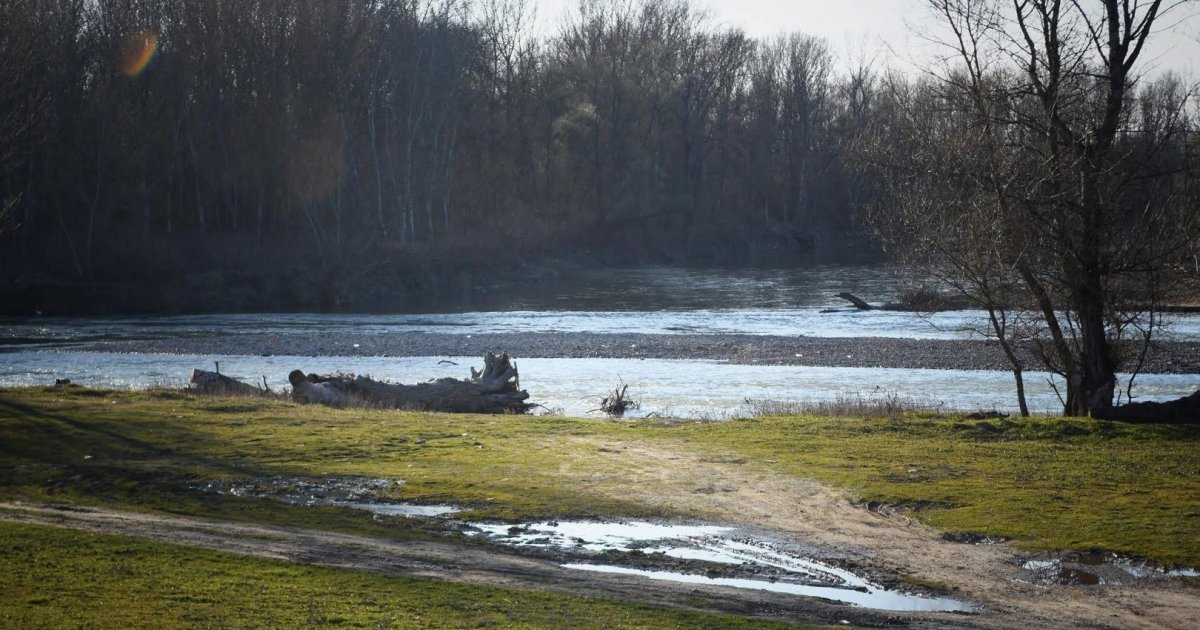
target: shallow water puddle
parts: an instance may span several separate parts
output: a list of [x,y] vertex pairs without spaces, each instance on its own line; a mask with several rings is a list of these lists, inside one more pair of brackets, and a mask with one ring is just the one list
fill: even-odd
[[276,477],[260,477],[246,480],[221,480],[208,482],[195,488],[204,492],[242,497],[267,498],[291,504],[308,506],[327,505],[351,508],[370,512],[378,516],[401,517],[438,517],[460,512],[461,508],[448,505],[423,505],[375,500],[390,490],[403,484],[402,480],[343,477],[330,477],[311,479]]
[[439,517],[460,512],[461,508],[448,505],[422,505],[399,503],[334,503],[338,505],[368,511],[381,516],[416,517]]
[[863,592],[845,588],[813,586],[798,584],[746,579],[711,577],[701,575],[662,571],[652,571],[613,566],[580,564],[565,564],[566,568],[589,571],[641,576],[650,579],[695,584],[704,584],[766,591],[827,599],[866,608],[893,611],[957,612],[973,612],[976,608],[964,602],[948,598],[921,597],[882,589]]
[[1030,559],[1021,565],[1029,573],[1030,581],[1045,584],[1078,585],[1110,585],[1126,583],[1133,579],[1159,579],[1173,577],[1200,577],[1200,571],[1189,568],[1167,568],[1145,561],[1112,554],[1086,553],[1047,558]]
[[[550,521],[516,526],[501,524],[473,524],[479,533],[498,543],[513,546],[598,555],[608,561],[604,564],[566,562],[563,567],[580,570],[640,576],[648,579],[759,590],[821,598],[867,608],[896,611],[936,611],[969,612],[976,610],[973,605],[949,598],[921,596],[885,589],[848,570],[778,548],[766,542],[746,537],[731,527],[670,525],[641,522],[610,523]],[[690,566],[688,572],[677,567],[649,568],[672,564],[671,558],[679,565],[698,562],[704,567]]]

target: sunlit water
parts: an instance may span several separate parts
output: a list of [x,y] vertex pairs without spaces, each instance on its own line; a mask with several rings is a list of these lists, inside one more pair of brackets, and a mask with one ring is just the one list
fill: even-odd
[[[926,405],[969,411],[990,410],[1015,411],[1012,377],[1007,372],[741,365],[716,362],[624,359],[518,359],[523,386],[544,410],[576,416],[595,415],[601,398],[621,381],[629,384],[629,396],[642,405],[630,417],[653,415],[719,419],[749,414],[752,401],[818,402],[847,398],[881,399],[896,393]],[[213,369],[218,361],[222,373],[259,385],[264,375],[272,390],[287,391],[286,375],[293,369],[322,373],[341,371],[397,382],[412,383],[443,377],[467,378],[470,366],[481,368],[479,357],[354,357],[232,356],[25,351],[0,354],[0,385],[46,385],[61,377],[82,385],[122,389],[185,385],[192,368]],[[1192,393],[1200,384],[1200,378],[1192,375],[1144,375],[1137,378],[1137,400],[1168,400]],[[1044,373],[1026,374],[1028,404],[1033,411],[1051,413],[1062,408]]]
[[[0,318],[0,346],[48,345],[119,339],[153,339],[253,333],[288,334],[439,332],[467,334],[506,332],[542,332],[743,334],[830,337],[894,337],[939,339],[970,338],[987,323],[982,311],[955,311],[926,316],[908,312],[855,310],[837,294],[847,290],[878,306],[896,300],[901,282],[894,267],[846,266],[788,270],[699,270],[668,268],[585,271],[441,296],[413,304],[397,303],[388,314],[232,314],[137,317],[37,318]],[[1176,338],[1200,340],[1200,315],[1173,316],[1169,332]]]
[[651,570],[623,565],[571,563],[563,566],[571,569],[636,576],[654,580],[758,590],[821,598],[869,608],[898,611],[974,611],[974,606],[952,598],[919,596],[883,588],[848,570],[750,538],[730,527],[701,525],[695,526],[641,522],[564,522],[552,521],[514,526],[507,524],[471,524],[476,531],[497,543],[512,546],[602,553],[609,550],[641,552],[642,557],[659,556],[681,560],[695,560],[747,570],[771,570],[772,578],[720,577],[668,570]]
[[[721,309],[642,311],[509,311],[398,315],[289,314],[198,315],[125,318],[53,318],[0,320],[0,345],[48,347],[95,341],[186,338],[247,333],[317,335],[335,333],[378,334],[421,332],[452,334],[585,332],[608,334],[636,333],[655,334],[737,334],[825,337],[866,337],[940,339],[962,339],[979,338],[977,331],[986,330],[984,312],[967,310],[924,315],[910,312],[838,310],[830,313],[827,308],[798,309]],[[1181,340],[1200,340],[1200,316],[1180,314],[1171,319],[1163,337]]]
[[[686,270],[661,268],[580,272],[449,296],[442,302],[443,312],[413,313],[401,303],[392,314],[237,314],[173,316],[0,319],[0,385],[48,384],[62,377],[84,385],[121,388],[183,385],[193,368],[211,369],[218,360],[224,373],[283,390],[288,371],[348,372],[408,383],[443,377],[467,377],[467,367],[479,358],[457,358],[458,367],[439,362],[446,357],[402,358],[174,355],[79,352],[80,346],[114,340],[232,337],[243,333],[308,335],[315,339],[331,334],[560,332],[692,334],[737,334],[830,337],[970,338],[984,317],[977,311],[946,312],[927,317],[905,312],[852,310],[836,293],[848,290],[877,305],[897,299],[896,271],[885,267],[824,267],[805,270],[771,271]],[[642,407],[634,413],[719,418],[746,414],[749,400],[812,402],[848,397],[877,397],[897,393],[930,405],[963,410],[1014,410],[1013,384],[1009,373],[897,369],[752,366],[665,360],[521,359],[522,383],[535,401],[556,412],[581,416],[598,407],[600,398],[623,380]],[[1138,378],[1138,400],[1164,400],[1189,394],[1200,386],[1199,377],[1149,375]],[[1026,380],[1031,410],[1050,413],[1061,406],[1045,374],[1029,373]],[[1200,315],[1175,316],[1170,333],[1177,339],[1200,340]]]

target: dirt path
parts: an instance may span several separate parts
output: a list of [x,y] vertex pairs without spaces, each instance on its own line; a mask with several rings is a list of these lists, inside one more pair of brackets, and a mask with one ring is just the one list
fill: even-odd
[[636,577],[567,570],[553,562],[444,542],[400,542],[307,529],[232,523],[191,517],[128,512],[105,509],[0,502],[0,521],[40,524],[108,534],[124,535],[250,556],[339,568],[370,571],[389,575],[444,580],[510,588],[542,590],[753,617],[821,624],[865,626],[900,625],[917,628],[972,628],[973,617],[950,614],[900,615],[864,610],[811,599],[754,591],[646,580]]
[[719,520],[793,534],[807,543],[855,552],[876,567],[895,574],[911,574],[930,581],[959,587],[958,594],[983,604],[985,612],[971,619],[981,627],[1026,629],[1032,627],[1191,628],[1200,616],[1200,592],[1169,580],[1132,580],[1113,586],[1036,585],[1018,578],[1028,577],[1021,567],[1024,556],[1009,544],[975,545],[945,541],[940,532],[902,516],[872,511],[851,504],[842,493],[820,483],[756,470],[754,464],[734,455],[701,455],[684,448],[669,450],[640,443],[603,441],[592,444],[600,456],[612,458],[614,466],[635,468],[634,479],[579,479],[591,489],[658,507],[666,512],[707,513]]

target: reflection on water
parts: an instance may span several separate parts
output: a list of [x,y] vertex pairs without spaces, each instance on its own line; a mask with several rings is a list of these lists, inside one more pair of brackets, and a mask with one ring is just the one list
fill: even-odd
[[691,560],[729,567],[737,575],[723,577],[671,570],[649,570],[635,566],[570,563],[563,566],[571,569],[639,576],[649,579],[757,590],[828,599],[862,607],[896,611],[974,611],[975,606],[950,598],[921,596],[885,589],[850,571],[751,537],[733,528],[720,526],[667,524],[642,522],[565,522],[551,521],[517,525],[476,523],[471,526],[493,541],[508,546],[566,550],[574,554],[585,552],[611,560],[610,551],[633,552],[626,558]]
[[685,269],[662,267],[614,270],[610,269],[591,270],[559,275],[546,282],[502,287],[498,294],[477,302],[474,310],[484,311],[501,310],[639,311],[728,309],[787,309],[844,306],[845,302],[836,297],[839,292],[852,291],[870,302],[880,304],[895,300],[898,283],[897,268],[885,266],[818,266],[804,269],[766,270]]
[[825,599],[860,607],[892,611],[957,612],[974,612],[976,608],[962,601],[943,597],[924,597],[875,588],[863,590],[739,578],[727,578],[668,571],[646,570],[619,566],[580,564],[566,564],[566,568],[596,572],[637,576],[654,580],[765,591]]
[[[748,400],[819,401],[848,396],[884,396],[894,392],[934,406],[969,411],[992,410],[1015,411],[1012,377],[1008,372],[738,365],[713,362],[622,359],[518,359],[523,384],[534,402],[566,415],[583,416],[598,407],[599,399],[621,379],[630,385],[629,396],[641,404],[640,414],[720,419],[749,413]],[[293,369],[322,373],[345,371],[398,382],[413,383],[443,377],[466,378],[469,366],[479,367],[479,357],[450,357],[457,365],[444,364],[445,357],[333,357],[174,355],[20,351],[0,355],[0,386],[53,384],[55,378],[66,378],[83,385],[126,389],[153,386],[183,386],[193,368],[209,369],[219,360],[222,373],[258,384],[264,375],[273,390],[287,391],[286,375]],[[1198,386],[1195,375],[1142,375],[1137,380],[1138,401],[1167,400],[1190,394]],[[1043,373],[1026,373],[1027,395],[1031,411],[1049,413],[1061,412],[1061,405]]]

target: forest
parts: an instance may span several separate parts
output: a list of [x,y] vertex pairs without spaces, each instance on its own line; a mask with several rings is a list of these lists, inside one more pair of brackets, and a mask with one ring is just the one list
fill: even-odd
[[[400,291],[444,291],[489,274],[536,273],[537,266],[563,260],[588,265],[646,263],[737,266],[880,259],[883,253],[864,217],[900,205],[886,175],[910,167],[897,157],[926,155],[930,138],[957,140],[971,127],[970,108],[930,74],[894,72],[876,58],[846,64],[824,40],[798,33],[759,40],[713,22],[685,0],[582,2],[552,35],[538,34],[522,0],[249,0],[223,3],[170,0],[8,0],[0,8],[0,282],[9,310],[187,310],[336,307],[379,302]],[[1122,143],[1175,161],[1160,164],[1173,175],[1196,149],[1197,113],[1183,80],[1166,74],[1133,85],[1119,124]]]

